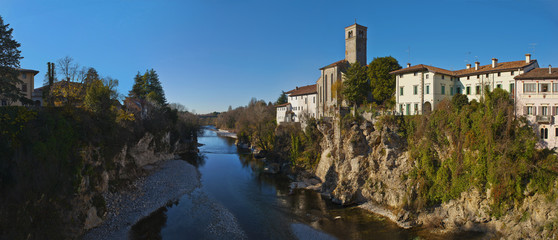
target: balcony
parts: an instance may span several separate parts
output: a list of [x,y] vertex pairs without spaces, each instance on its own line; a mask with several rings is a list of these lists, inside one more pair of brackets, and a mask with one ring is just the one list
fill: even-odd
[[536,118],[536,122],[539,124],[545,123],[548,124],[552,124],[553,116],[539,115],[537,115]]

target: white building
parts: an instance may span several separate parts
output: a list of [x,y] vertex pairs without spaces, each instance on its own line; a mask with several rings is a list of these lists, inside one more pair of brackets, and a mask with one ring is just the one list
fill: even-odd
[[553,148],[558,147],[558,126],[557,122],[558,118],[558,69],[550,67],[546,68],[537,68],[515,77],[515,86],[517,86],[515,107],[516,109],[516,114],[525,116],[535,130],[540,139],[540,143],[541,147]]
[[317,117],[317,99],[316,84],[301,87],[297,87],[290,91],[286,92],[288,95],[288,103],[277,106],[277,123],[279,124],[283,122],[304,122],[308,119]]
[[465,94],[469,100],[480,100],[486,85],[491,91],[495,88],[501,88],[513,94],[515,91],[515,82],[514,77],[538,67],[537,60],[531,60],[531,54],[526,54],[525,60],[499,63],[497,59],[492,58],[492,64],[480,66],[480,62],[475,62],[474,68],[468,63],[465,69],[453,71],[426,65],[420,65],[411,66],[408,63],[406,68],[390,72],[396,76],[396,111],[404,115],[409,115],[420,114],[426,111],[431,111],[439,102],[445,98],[450,98],[457,93]]

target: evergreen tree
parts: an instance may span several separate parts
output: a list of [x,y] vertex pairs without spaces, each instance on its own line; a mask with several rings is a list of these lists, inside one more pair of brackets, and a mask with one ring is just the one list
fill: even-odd
[[344,76],[344,80],[343,84],[342,93],[345,99],[355,106],[355,107],[363,102],[366,98],[370,90],[370,85],[368,81],[367,76],[366,66],[361,66],[358,62],[354,62],[356,63],[351,64]]
[[401,69],[401,67],[396,59],[390,56],[386,57],[380,57],[374,58],[372,62],[368,66],[368,76],[370,80],[370,84],[374,100],[379,104],[383,104],[387,100],[391,99],[395,91],[395,87],[396,83],[395,78],[397,76],[389,74],[389,73],[396,70]]
[[5,24],[1,16],[0,17],[0,98],[12,102],[26,99],[25,97],[17,86],[24,83],[18,79],[18,72],[17,70],[20,66],[21,52],[17,49],[22,45],[12,38],[13,29],[9,28],[9,24]]
[[276,102],[276,105],[284,104],[288,102],[288,98],[285,92],[283,90],[281,94],[279,97]]
[[152,101],[162,106],[167,105],[166,100],[164,92],[161,84],[159,80],[158,75],[153,69],[148,70],[142,75],[138,72],[134,79],[134,84],[131,91],[130,90],[129,96],[134,98],[145,99]]

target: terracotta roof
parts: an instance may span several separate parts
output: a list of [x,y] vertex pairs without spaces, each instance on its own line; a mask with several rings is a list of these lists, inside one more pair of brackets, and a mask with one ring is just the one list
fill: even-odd
[[433,72],[442,73],[442,74],[451,75],[455,75],[455,72],[440,68],[427,65],[420,64],[418,65],[413,66],[405,68],[404,68],[390,72],[390,74],[400,74],[404,73],[421,71],[426,70]]
[[35,74],[35,75],[39,73],[39,71],[30,69],[22,69],[20,68],[16,70],[19,70],[17,71],[24,72],[31,72]]
[[276,107],[282,107],[290,105],[290,103],[283,103],[285,104],[276,105]]
[[558,68],[553,68],[551,69],[551,73],[549,73],[549,68],[537,68],[525,73],[524,73],[515,77],[516,80],[540,79],[558,79]]
[[495,72],[500,72],[506,70],[512,70],[526,67],[532,64],[536,63],[536,60],[532,60],[528,63],[526,63],[524,59],[520,61],[516,61],[506,62],[497,63],[497,66],[493,69],[491,64],[481,66],[480,65],[478,70],[475,70],[474,66],[473,66],[469,69],[464,69],[456,71],[455,72],[457,76],[464,76],[481,74]]
[[312,85],[310,85],[299,87],[288,92],[290,93],[289,96],[295,96],[302,95],[313,94],[317,93],[316,83]]
[[512,70],[526,67],[532,64],[536,64],[536,60],[531,60],[530,63],[526,63],[523,59],[522,61],[502,62],[497,64],[496,68],[492,68],[492,64],[480,66],[477,71],[473,66],[469,69],[464,69],[453,71],[448,70],[427,65],[421,64],[397,70],[390,72],[390,74],[399,74],[427,70],[433,72],[440,73],[452,76],[456,76],[458,77],[465,76],[482,74],[494,72],[499,72],[507,70]]
[[336,66],[340,65],[344,65],[348,64],[348,61],[344,59],[339,61],[338,61],[328,65],[324,67],[320,68],[320,70]]

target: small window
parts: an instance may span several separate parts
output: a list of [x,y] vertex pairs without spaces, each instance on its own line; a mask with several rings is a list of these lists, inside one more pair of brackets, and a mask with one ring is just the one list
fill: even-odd
[[28,78],[27,77],[26,73],[22,73],[22,78],[24,79]]
[[477,75],[477,79],[481,78],[480,77],[480,75]]
[[7,106],[7,101],[4,99],[1,100],[1,105],[3,106]]
[[429,79],[429,74],[426,74],[425,78],[428,79]]
[[479,95],[481,92],[481,87],[482,86],[478,85],[476,87],[476,95]]
[[461,94],[461,90],[460,87],[457,87],[456,90],[456,95],[457,93]]
[[548,110],[548,106],[542,106],[541,109],[541,115],[545,116],[549,115]]
[[414,86],[413,87],[413,91],[414,95],[417,95],[418,93],[418,86],[416,85]]
[[400,96],[403,96],[404,92],[403,94],[403,87],[400,87]]
[[555,137],[558,137],[558,128],[555,128]]
[[443,84],[441,87],[441,94],[444,95],[445,95],[445,87]]
[[354,32],[350,31],[348,33],[348,38],[352,38],[353,37],[353,33]]
[[533,109],[535,108],[532,106],[527,106],[526,109],[526,114],[529,115],[534,115]]
[[315,95],[313,98],[313,103],[315,103]]
[[501,76],[501,72],[498,72],[497,75],[499,78]]
[[502,84],[497,84],[497,88],[501,88],[500,89],[502,88]]
[[400,74],[399,77],[402,78],[403,78],[403,74]]
[[546,128],[541,128],[541,139],[548,139],[548,129]]
[[544,93],[549,92],[550,88],[549,90],[549,84],[547,83],[540,83],[539,86],[539,92],[543,92]]
[[534,83],[525,83],[523,86],[523,92],[526,93],[532,93],[536,92],[536,84]]
[[309,103],[308,102],[306,97],[304,100],[305,100],[305,104]]
[[471,79],[470,78],[470,76],[467,76],[467,80]]
[[466,94],[469,95],[471,94],[471,88],[472,87],[468,86],[466,88]]
[[511,83],[510,86],[510,93],[513,94],[514,94],[514,83]]
[[511,71],[511,75],[513,76],[514,75],[514,71]]
[[21,91],[26,92],[27,92],[27,84],[22,84]]
[[485,74],[487,75],[484,77],[488,78],[489,76],[489,74]]
[[454,88],[450,86],[450,95],[453,96],[454,94],[453,89]]
[[427,85],[426,88],[426,94],[429,94],[429,85]]
[[414,106],[415,113],[418,113],[419,109],[418,106],[419,105],[415,103]]
[[445,79],[445,76],[444,75],[440,76],[443,78],[441,79]]
[[414,72],[414,76],[417,76],[419,74],[416,72]]
[[401,115],[403,112],[403,104],[400,104],[399,107],[399,111]]

